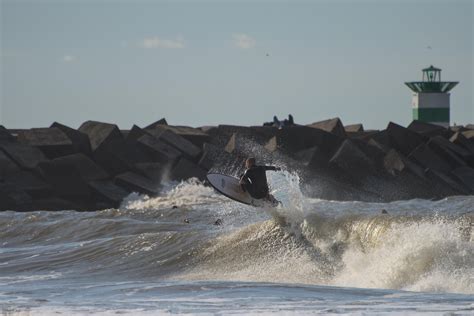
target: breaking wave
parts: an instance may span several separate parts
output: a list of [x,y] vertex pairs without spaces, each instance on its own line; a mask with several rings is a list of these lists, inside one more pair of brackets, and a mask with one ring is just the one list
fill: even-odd
[[305,198],[299,188],[298,174],[282,172],[269,177],[274,195],[284,203],[278,210],[259,209],[237,203],[221,196],[195,180],[173,185],[162,195],[154,198],[133,194],[126,199],[120,208],[90,213],[81,213],[70,211],[21,213],[5,212],[0,214],[0,238],[2,245],[0,252],[0,284],[9,284],[33,277],[98,276],[112,278],[124,273],[143,278],[153,277],[176,280],[223,280],[297,283],[367,288],[382,288],[438,292],[450,292],[474,294],[474,270],[473,215],[474,197],[454,197],[439,201],[416,200],[387,203],[339,202]]

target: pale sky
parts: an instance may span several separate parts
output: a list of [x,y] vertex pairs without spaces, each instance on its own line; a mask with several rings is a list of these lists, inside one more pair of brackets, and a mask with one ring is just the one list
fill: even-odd
[[390,120],[406,126],[411,120],[411,92],[403,82],[421,80],[421,69],[432,64],[442,69],[442,80],[461,82],[451,93],[451,123],[463,124],[474,123],[473,82],[473,1],[452,0],[312,1],[112,1],[99,0],[26,1],[1,0],[1,76],[0,123],[8,128],[24,128],[48,126],[55,121],[77,128],[85,120],[96,120],[115,123],[125,130],[134,124],[144,126],[165,116],[170,124],[197,126],[222,124],[259,125],[277,115],[282,119],[291,113],[297,123],[305,124],[339,116],[344,124],[363,123],[366,128],[385,128]]

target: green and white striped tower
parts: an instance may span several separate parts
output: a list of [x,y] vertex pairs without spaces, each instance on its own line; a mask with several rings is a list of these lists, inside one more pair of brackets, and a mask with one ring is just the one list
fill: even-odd
[[450,95],[449,91],[456,86],[459,82],[441,82],[441,69],[435,67],[431,66],[422,70],[423,74],[422,81],[416,82],[404,82],[413,92],[412,104],[413,110],[413,120],[417,120],[442,126],[448,128],[450,123]]

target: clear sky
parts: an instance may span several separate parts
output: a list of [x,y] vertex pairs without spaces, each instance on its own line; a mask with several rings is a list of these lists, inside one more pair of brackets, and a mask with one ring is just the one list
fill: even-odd
[[344,124],[363,123],[366,128],[384,128],[390,120],[407,126],[411,120],[411,92],[403,82],[421,80],[421,69],[432,64],[442,69],[442,79],[461,82],[451,93],[451,123],[474,123],[473,80],[473,1],[452,0],[306,1],[131,1],[73,0],[42,1],[1,0],[1,86],[0,123],[9,128],[45,127],[56,121],[75,127],[90,119],[116,123],[122,128],[129,128],[134,124],[144,126],[165,116],[170,124],[197,126],[223,124],[258,125],[276,115],[282,118],[292,113],[297,123],[304,124],[339,116]]

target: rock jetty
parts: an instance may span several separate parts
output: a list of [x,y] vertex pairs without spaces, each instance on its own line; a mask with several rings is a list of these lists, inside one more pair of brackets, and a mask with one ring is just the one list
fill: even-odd
[[163,183],[196,178],[206,183],[206,173],[210,171],[238,175],[242,172],[245,158],[253,155],[260,163],[275,164],[300,176],[302,189],[307,196],[336,200],[388,201],[414,198],[437,199],[453,195],[468,195],[474,193],[474,125],[455,126],[448,129],[414,120],[407,128],[390,121],[385,130],[365,130],[362,124],[343,125],[340,119],[335,118],[306,125],[295,125],[278,128],[270,126],[241,126],[221,125],[196,128],[168,125],[164,118],[146,127],[133,126],[130,130],[120,130],[115,124],[93,121],[84,122],[77,130],[56,122],[49,127],[18,130],[9,130],[0,125],[0,210],[26,211],[41,210],[68,210],[89,211],[118,207],[123,199],[132,192],[150,195],[160,194]]

